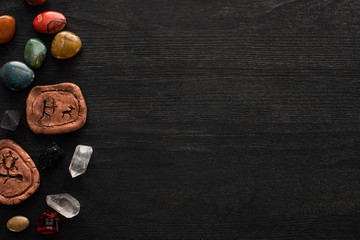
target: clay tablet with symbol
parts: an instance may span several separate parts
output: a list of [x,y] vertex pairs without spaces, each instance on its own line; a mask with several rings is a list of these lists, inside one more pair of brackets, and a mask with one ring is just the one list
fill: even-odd
[[61,134],[75,131],[81,128],[86,123],[87,109],[86,104],[81,91],[79,87],[72,83],[61,83],[61,84],[42,86],[37,86],[32,89],[26,101],[26,113],[28,125],[33,132],[37,134]]
[[10,140],[4,139],[6,140],[0,140],[0,203],[7,205],[12,205],[17,204],[23,201],[32,195],[38,188],[40,184],[40,176],[38,171],[35,165],[29,155],[18,145],[14,142]]

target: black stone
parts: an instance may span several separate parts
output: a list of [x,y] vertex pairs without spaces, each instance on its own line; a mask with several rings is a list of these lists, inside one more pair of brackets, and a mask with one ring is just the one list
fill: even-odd
[[65,153],[61,146],[55,143],[53,143],[50,147],[46,149],[46,151],[42,154],[40,155],[39,160],[39,165],[41,170],[45,170],[49,168],[55,167],[65,156]]

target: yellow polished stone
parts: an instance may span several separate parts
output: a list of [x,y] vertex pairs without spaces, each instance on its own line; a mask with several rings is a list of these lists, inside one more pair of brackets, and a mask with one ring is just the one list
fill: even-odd
[[7,227],[10,231],[15,232],[20,232],[25,230],[29,225],[29,221],[26,217],[22,216],[15,216],[8,220],[7,225]]
[[80,50],[82,46],[82,45],[81,41],[79,37],[73,33],[68,31],[62,31],[57,34],[54,38],[52,42],[51,49],[52,54],[55,58],[62,59],[67,59],[72,57],[76,55]]

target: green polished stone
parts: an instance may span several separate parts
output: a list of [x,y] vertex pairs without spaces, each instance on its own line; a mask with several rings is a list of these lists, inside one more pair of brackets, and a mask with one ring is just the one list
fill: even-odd
[[44,43],[40,40],[35,38],[30,38],[26,44],[24,52],[24,57],[26,64],[33,68],[37,68],[41,67],[42,64],[45,59],[47,51],[47,49]]

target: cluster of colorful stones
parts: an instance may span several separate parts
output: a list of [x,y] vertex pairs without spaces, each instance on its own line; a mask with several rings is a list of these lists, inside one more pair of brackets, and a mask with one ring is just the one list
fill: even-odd
[[[34,69],[37,69],[41,67],[47,55],[47,47],[40,39],[32,38],[28,40],[25,46],[24,53],[24,60],[26,64],[14,61],[6,63],[1,67],[0,78],[4,84],[12,90],[19,91],[29,86],[33,81],[35,76],[33,71],[28,66]],[[81,39],[74,33],[67,31],[62,31],[67,23],[67,21],[64,15],[58,12],[52,11],[46,11],[36,16],[33,21],[33,28],[38,32],[44,34],[57,34],[54,38],[51,45],[51,52],[53,56],[58,59],[68,59],[73,57],[78,54],[81,49],[82,45]],[[0,17],[0,45],[9,42],[14,36],[16,27],[15,20],[12,16],[5,15]],[[26,0],[30,5],[37,6],[45,3],[45,0]]]
[[[62,134],[77,130],[85,124],[87,112],[86,104],[79,87],[72,83],[61,83],[61,84],[37,87],[32,89],[27,99],[26,108],[27,121],[31,130],[38,134]],[[0,193],[0,203],[7,205],[12,205],[20,203],[32,195],[38,188],[40,184],[40,175],[33,161],[25,151],[12,140],[0,140],[0,154],[2,158],[0,162],[0,177],[4,179]],[[10,61],[0,67],[0,79],[6,87],[14,91],[21,91],[33,83],[35,76],[33,69],[37,69],[41,67],[47,55],[47,47],[39,38],[32,38],[27,41],[24,51],[24,63],[16,61]],[[82,46],[80,38],[74,33],[67,31],[62,31],[67,23],[65,16],[59,12],[47,11],[37,15],[33,21],[33,29],[42,34],[56,34],[51,45],[52,56],[58,59],[69,59],[78,54]],[[71,218],[80,213],[80,202],[67,193],[47,195],[46,200],[48,206],[54,209],[66,218]],[[77,145],[69,168],[70,174],[74,177],[79,176],[85,172],[89,163],[93,150],[91,146]],[[59,232],[60,219],[56,212],[46,211],[36,221],[37,231],[42,234],[51,234]],[[65,156],[64,150],[55,142],[40,155],[39,162],[41,170],[53,167]],[[8,43],[15,36],[16,24],[15,19],[11,16],[3,15],[0,19],[0,44]],[[21,116],[19,112],[12,110],[7,110],[0,125],[1,128],[12,131],[17,129]],[[7,228],[13,232],[22,232],[31,224],[25,216],[15,216],[7,221]],[[44,4],[47,0],[25,0],[29,5],[38,6]]]

